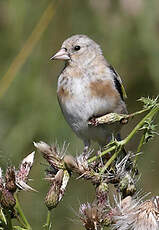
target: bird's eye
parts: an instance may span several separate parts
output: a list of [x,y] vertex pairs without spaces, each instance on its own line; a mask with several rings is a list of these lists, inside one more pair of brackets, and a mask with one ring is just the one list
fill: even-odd
[[79,46],[75,46],[74,49],[76,51],[80,50],[81,47]]

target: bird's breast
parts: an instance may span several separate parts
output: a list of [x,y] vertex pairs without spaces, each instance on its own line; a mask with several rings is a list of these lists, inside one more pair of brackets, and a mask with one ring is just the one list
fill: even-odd
[[[108,78],[105,76],[98,76],[94,74],[87,73],[87,71],[81,76],[78,75],[77,77],[68,74],[65,72],[61,74],[58,80],[58,86],[57,93],[60,106],[65,118],[69,124],[76,133],[78,135],[85,135],[90,130],[88,127],[88,122],[90,118],[103,115],[112,112],[120,112],[122,108],[120,101],[120,96],[114,86],[112,79]],[[100,138],[103,135],[99,134]],[[107,134],[104,134],[103,136],[103,137]],[[103,133],[103,129],[101,132]]]
[[[112,111],[116,106],[118,102],[119,97],[115,90],[112,87],[112,83],[108,80],[101,80],[97,79],[91,80],[86,75],[85,78],[74,78],[68,77],[60,76],[59,81],[58,88],[57,92],[60,105],[63,112],[67,120],[70,116],[72,120],[72,118],[86,120],[87,122],[90,117],[101,115]],[[63,77],[63,81],[61,78]]]

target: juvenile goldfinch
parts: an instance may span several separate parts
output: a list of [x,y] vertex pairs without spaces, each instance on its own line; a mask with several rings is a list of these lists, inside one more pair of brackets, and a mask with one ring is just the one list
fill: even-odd
[[88,125],[89,120],[92,118],[101,116],[112,112],[125,114],[127,111],[124,100],[125,92],[120,77],[111,65],[110,66],[104,57],[101,49],[99,45],[91,39],[85,35],[74,35],[63,42],[61,49],[53,56],[52,55],[51,60],[59,59],[60,60],[65,60],[65,66],[58,79],[58,83],[57,92],[59,104],[66,120],[78,137],[79,137],[83,140],[85,147],[85,151],[89,148],[91,139],[96,142],[101,146],[103,146],[109,141],[110,141],[113,134],[116,138],[121,128],[121,124],[117,125],[116,124],[93,127]]

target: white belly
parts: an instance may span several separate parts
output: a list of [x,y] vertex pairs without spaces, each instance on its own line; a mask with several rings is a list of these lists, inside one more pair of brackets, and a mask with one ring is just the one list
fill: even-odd
[[81,82],[81,79],[75,79],[75,82],[71,82],[71,96],[67,98],[69,99],[63,100],[62,101],[59,97],[59,102],[65,118],[73,130],[81,139],[86,140],[93,140],[101,144],[102,143],[106,143],[106,139],[111,135],[113,131],[117,132],[119,129],[119,127],[110,126],[94,127],[88,126],[88,120],[94,116],[99,116],[110,112],[111,111],[112,103],[111,98],[102,98],[92,97],[90,94],[88,87],[88,82]]

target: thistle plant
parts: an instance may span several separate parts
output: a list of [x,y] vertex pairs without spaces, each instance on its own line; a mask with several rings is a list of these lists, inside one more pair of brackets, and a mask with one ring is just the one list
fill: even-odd
[[[48,210],[46,221],[42,228],[48,230],[53,228],[51,213],[58,205],[64,199],[64,195],[67,191],[67,187],[69,180],[72,175],[76,176],[80,180],[88,180],[94,185],[94,200],[91,204],[87,202],[80,205],[78,218],[80,219],[85,229],[90,230],[100,230],[107,227],[114,230],[159,230],[159,200],[158,196],[152,198],[147,200],[143,197],[139,197],[139,192],[136,184],[141,177],[138,167],[139,156],[142,150],[143,145],[150,141],[157,133],[156,128],[155,119],[159,110],[159,105],[158,98],[154,99],[148,98],[141,98],[139,101],[143,103],[143,107],[140,111],[127,115],[111,113],[99,118],[91,119],[87,124],[93,126],[102,126],[106,124],[115,123],[119,122],[124,125],[131,121],[132,117],[145,113],[144,116],[127,136],[123,140],[119,141],[112,137],[112,141],[101,151],[96,152],[92,151],[84,152],[75,157],[67,154],[67,148],[64,147],[61,151],[56,145],[50,145],[41,141],[34,144],[35,148],[41,153],[43,157],[47,162],[47,166],[45,179],[50,185],[44,199],[45,204]],[[14,166],[7,167],[5,174],[0,169],[0,202],[1,206],[0,213],[0,229],[32,229],[23,212],[18,201],[17,195],[21,190],[34,191],[27,183],[29,172],[32,166],[34,157],[34,151],[22,161],[17,171]],[[139,131],[141,134],[136,150],[129,149],[125,150],[127,144]],[[19,222],[19,226],[13,226],[12,221],[15,217]],[[111,191],[112,197],[109,196]]]
[[[17,197],[19,192],[22,190],[27,191],[35,191],[34,189],[27,184],[29,173],[32,166],[33,165],[34,157],[35,152],[33,152],[24,158],[19,167],[17,171],[14,166],[11,166],[7,167],[5,174],[3,175],[2,169],[0,167],[0,206],[1,204],[0,211],[0,229],[13,229],[12,223],[12,219],[16,218],[21,225],[27,229],[31,229],[31,228],[27,220],[23,214]],[[18,226],[14,226],[14,229],[25,229]]]

